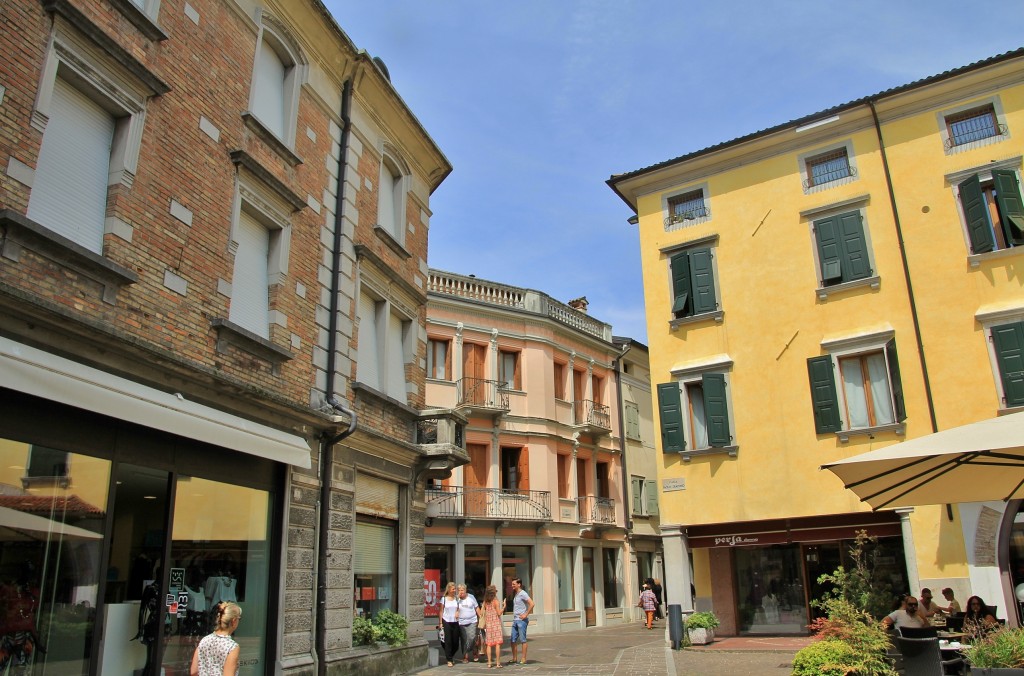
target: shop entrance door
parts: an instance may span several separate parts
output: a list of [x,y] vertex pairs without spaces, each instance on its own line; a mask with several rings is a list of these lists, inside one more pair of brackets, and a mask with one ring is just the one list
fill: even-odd
[[817,581],[821,575],[834,573],[841,563],[841,550],[839,542],[829,543],[808,544],[802,545],[802,555],[806,576],[806,583],[805,587],[808,591],[808,612],[811,620],[824,615],[824,611],[820,608],[813,606],[811,602],[820,599],[824,593],[831,589],[832,585],[828,583],[822,584]]
[[584,609],[585,611],[585,627],[596,626],[595,586],[593,548],[584,547],[582,560],[583,576]]
[[169,472],[126,463],[116,464],[114,472],[113,513],[110,522],[110,533],[102,607],[102,635],[99,646],[98,673],[116,676],[156,676],[160,672],[158,651],[161,641],[166,599],[161,588],[163,573],[161,569],[166,546],[170,477]]

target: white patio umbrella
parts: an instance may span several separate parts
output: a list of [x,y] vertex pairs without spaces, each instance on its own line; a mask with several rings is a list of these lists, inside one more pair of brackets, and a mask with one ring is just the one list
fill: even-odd
[[836,474],[850,490],[874,509],[933,504],[972,502],[1024,498],[1024,411],[985,420],[938,432],[822,466]]

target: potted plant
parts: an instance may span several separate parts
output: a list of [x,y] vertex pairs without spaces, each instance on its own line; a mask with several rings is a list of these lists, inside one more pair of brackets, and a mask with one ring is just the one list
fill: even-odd
[[689,643],[696,645],[702,645],[710,643],[714,640],[714,629],[719,626],[719,619],[711,612],[703,611],[693,613],[685,621]]
[[362,616],[354,618],[352,630],[353,645],[367,645],[373,647],[383,643],[392,646],[406,645],[408,639],[407,632],[408,622],[405,617],[384,608],[371,619]]
[[988,676],[1005,676],[1024,674],[1024,628],[997,629],[963,649],[962,652],[971,665],[973,674],[979,673]]

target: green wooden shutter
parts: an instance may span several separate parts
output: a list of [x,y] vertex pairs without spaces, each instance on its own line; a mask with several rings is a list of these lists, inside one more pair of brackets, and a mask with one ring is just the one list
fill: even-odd
[[893,338],[885,345],[885,351],[889,369],[890,382],[894,404],[894,408],[895,418],[897,422],[902,422],[907,416],[896,347],[895,338]]
[[1024,244],[1024,202],[1021,197],[1016,172],[1009,170],[993,170],[992,174],[996,191],[996,201],[1007,242],[1015,244]]
[[842,281],[849,281],[868,277],[872,275],[863,226],[863,220],[859,210],[842,214],[837,217],[842,254]]
[[632,497],[632,514],[643,515],[643,491],[644,483],[642,478],[634,477],[631,479]]
[[840,431],[841,423],[831,355],[810,358],[807,360],[816,432],[819,434]]
[[822,286],[837,283],[842,280],[842,250],[839,235],[839,220],[837,216],[814,222],[814,228],[817,240],[821,273]]
[[713,311],[718,308],[715,293],[714,277],[712,265],[712,256],[710,248],[704,248],[690,252],[690,261],[693,303],[693,313],[696,314]]
[[647,513],[649,515],[659,515],[657,480],[645,480],[645,493]]
[[682,420],[681,398],[678,383],[673,382],[660,384],[657,387],[662,437],[663,453],[675,453],[685,450],[685,441]]
[[995,242],[984,197],[980,185],[980,179],[975,175],[957,185],[971,245],[972,253],[977,254],[994,250]]
[[679,317],[690,315],[693,311],[687,312],[687,308],[692,306],[691,298],[692,292],[691,290],[689,256],[688,252],[681,252],[671,257],[671,267],[674,301],[672,309],[673,314]]
[[720,447],[727,446],[731,440],[726,392],[725,378],[723,374],[709,373],[702,376],[702,384],[708,440],[708,446],[713,447]]
[[996,356],[1002,382],[1004,395],[1004,403],[1006,407],[1024,405],[1024,321],[992,328],[992,336],[995,347]]

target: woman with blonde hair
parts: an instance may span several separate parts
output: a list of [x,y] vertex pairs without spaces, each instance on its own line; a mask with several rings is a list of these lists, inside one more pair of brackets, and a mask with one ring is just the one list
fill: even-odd
[[226,601],[216,605],[215,626],[214,632],[202,638],[194,653],[190,670],[190,676],[237,676],[239,669],[240,646],[232,637],[238,626],[242,613],[241,608],[233,602]]
[[487,655],[488,668],[503,668],[500,659],[501,646],[503,642],[502,615],[501,606],[497,598],[497,589],[495,585],[491,585],[486,588],[482,605],[485,621],[485,639]]
[[448,667],[454,667],[454,655],[458,649],[460,637],[459,613],[461,604],[456,594],[456,586],[454,582],[447,582],[444,595],[441,599],[441,610],[438,628],[444,631],[443,642],[445,655]]

